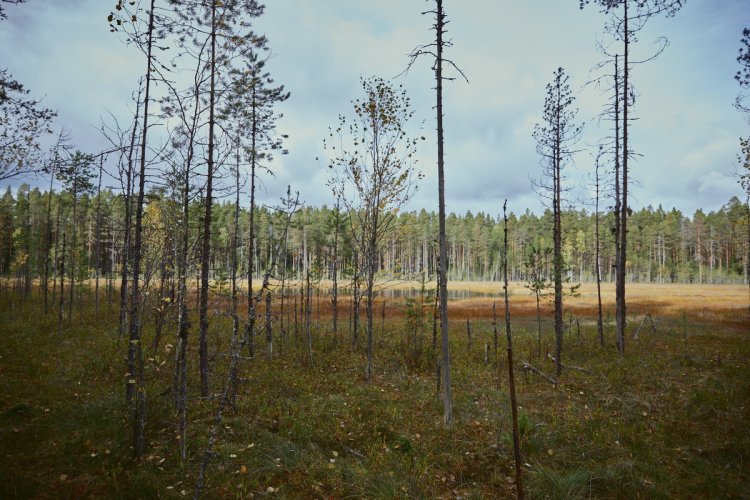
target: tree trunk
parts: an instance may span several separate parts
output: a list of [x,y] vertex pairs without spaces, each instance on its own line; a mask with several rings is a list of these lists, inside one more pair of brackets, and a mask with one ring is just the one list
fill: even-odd
[[64,316],[64,300],[65,268],[66,238],[66,232],[63,233],[62,252],[62,256],[60,264],[60,292],[58,308],[58,334],[61,335],[62,333],[62,327]]
[[213,195],[214,151],[215,106],[216,102],[215,92],[216,66],[216,33],[217,29],[216,16],[216,2],[211,2],[211,51],[209,105],[209,124],[207,158],[207,176],[201,257],[201,282],[199,312],[199,344],[200,388],[202,397],[208,397],[210,392],[209,384],[208,323],[209,274],[211,246],[211,226]]
[[439,288],[441,339],[442,397],[444,410],[443,417],[445,425],[451,425],[453,421],[449,343],[448,305],[447,300],[447,266],[445,189],[444,158],[444,140],[442,90],[443,79],[442,72],[444,40],[443,40],[445,17],[442,0],[436,0],[436,46],[437,54],[435,67],[436,89],[438,168],[439,214]]
[[153,36],[154,26],[154,8],[155,0],[151,0],[151,7],[149,13],[149,21],[147,49],[147,67],[144,97],[144,107],[143,126],[141,138],[141,149],[138,196],[136,207],[136,216],[134,234],[133,261],[129,324],[128,373],[126,384],[126,398],[129,403],[135,394],[135,403],[133,409],[133,443],[134,455],[137,459],[144,453],[145,443],[145,386],[140,324],[140,270],[142,254],[142,224],[145,192],[146,144],[148,128],[148,112],[151,78]]
[[52,204],[52,195],[54,175],[57,164],[57,149],[50,174],[50,179],[47,204],[47,209],[45,233],[44,264],[44,276],[42,285],[43,291],[44,308],[45,316],[49,311],[48,297],[49,295],[49,268],[50,260],[49,255],[51,250],[52,240],[51,214]]
[[563,323],[562,278],[563,259],[562,252],[561,213],[561,174],[562,162],[560,121],[561,117],[561,83],[558,77],[556,90],[557,96],[555,138],[553,165],[553,248],[554,300],[554,310],[556,353],[557,364],[556,369],[556,375],[560,377],[562,369]]
[[118,343],[128,329],[128,292],[129,264],[132,257],[132,253],[130,236],[132,212],[132,193],[134,152],[135,150],[139,116],[139,111],[141,100],[141,86],[139,88],[136,107],[128,157],[128,164],[126,174],[126,181],[124,201],[124,213],[123,244],[121,270],[120,303],[119,320]]
[[100,156],[100,163],[97,189],[96,222],[96,228],[95,232],[96,236],[95,245],[95,254],[96,252],[95,261],[95,308],[97,317],[99,313],[99,283],[101,262],[100,257],[100,241],[101,221],[101,217],[100,213],[101,209],[101,184],[104,158]]
[[504,230],[504,250],[503,254],[504,264],[504,290],[507,354],[509,381],[509,390],[511,399],[512,421],[512,429],[514,449],[515,475],[515,480],[518,499],[524,499],[524,491],[522,483],[522,459],[520,449],[520,440],[518,418],[518,410],[515,386],[513,356],[511,326],[508,292],[507,254],[508,249],[507,244],[508,239],[507,218],[506,211],[507,199],[503,206]]
[[332,271],[332,312],[333,316],[332,320],[333,346],[336,347],[338,326],[338,283],[337,279],[338,269],[338,246],[340,219],[340,207],[339,198],[337,198],[335,209],[335,215],[334,222],[335,226],[334,233],[334,237]]
[[628,141],[628,110],[629,106],[628,91],[629,65],[629,45],[630,41],[628,25],[628,8],[629,0],[625,0],[623,4],[624,12],[623,22],[624,26],[624,34],[623,41],[624,45],[623,86],[622,153],[622,200],[620,206],[620,228],[619,232],[620,242],[619,260],[617,264],[616,303],[616,326],[618,342],[618,352],[622,355],[625,351],[626,306],[625,293],[626,266],[627,260],[627,228],[628,206],[627,200],[628,184],[628,158],[629,154]]
[[599,227],[600,223],[599,206],[600,187],[599,166],[599,161],[597,157],[595,177],[595,265],[595,276],[597,288],[597,330],[601,348],[604,346],[603,319],[601,293],[601,275],[600,234]]

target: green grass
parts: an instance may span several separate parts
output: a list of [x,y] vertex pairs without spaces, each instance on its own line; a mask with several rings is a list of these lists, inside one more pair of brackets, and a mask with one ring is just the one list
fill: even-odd
[[[206,483],[206,497],[371,498],[494,498],[514,495],[511,428],[504,341],[489,365],[484,364],[484,343],[492,343],[490,323],[475,321],[472,352],[468,352],[463,320],[452,324],[453,388],[456,423],[448,430],[442,424],[442,404],[436,395],[430,333],[425,331],[422,358],[415,359],[405,346],[406,320],[387,320],[385,335],[377,334],[374,380],[364,383],[364,352],[350,349],[348,332],[340,333],[339,346],[333,350],[324,323],[314,341],[314,367],[308,367],[304,338],[289,333],[280,356],[243,363],[236,412],[230,409],[225,416]],[[525,484],[531,498],[710,498],[747,496],[750,476],[750,396],[748,320],[711,315],[688,314],[686,344],[681,318],[657,318],[658,333],[641,332],[639,341],[629,341],[626,357],[618,358],[613,347],[599,348],[593,323],[582,321],[581,339],[566,337],[563,362],[589,369],[591,374],[565,370],[557,390],[534,374],[523,374],[519,361],[527,360],[550,375],[554,368],[548,360],[536,357],[536,323],[529,320],[514,322],[517,386]],[[145,340],[147,364],[147,453],[141,460],[132,459],[130,414],[124,403],[125,342],[117,342],[116,314],[103,309],[98,319],[85,307],[58,337],[55,316],[42,314],[39,302],[14,298],[12,311],[6,296],[0,305],[0,498],[163,498],[191,496],[216,403],[197,398],[196,330],[191,331],[188,457],[184,464],[179,458],[171,388],[174,328],[166,326],[159,353],[151,352],[152,321],[146,320]],[[226,317],[213,316],[210,335],[213,355],[226,350],[231,327]],[[216,355],[211,387],[220,388],[225,376],[225,357]],[[543,344],[551,350],[551,332],[546,324]]]

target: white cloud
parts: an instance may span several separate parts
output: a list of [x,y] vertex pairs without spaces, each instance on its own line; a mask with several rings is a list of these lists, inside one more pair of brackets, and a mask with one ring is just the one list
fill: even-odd
[[[531,132],[541,117],[545,87],[554,69],[562,65],[571,76],[571,86],[578,91],[590,77],[590,69],[601,57],[594,47],[605,19],[594,7],[579,11],[577,2],[541,0],[446,2],[452,46],[446,53],[469,77],[469,85],[459,79],[445,85],[446,144],[449,211],[499,213],[501,198],[509,197],[513,211],[520,213],[528,206],[537,211],[542,207],[527,178],[541,172]],[[720,207],[733,192],[732,173],[739,135],[747,136],[747,125],[731,106],[737,90],[733,80],[736,53],[746,10],[745,0],[725,0],[719,8],[713,0],[691,0],[675,18],[654,20],[641,35],[635,52],[647,54],[654,38],[667,34],[672,43],[660,58],[633,71],[638,97],[631,144],[643,157],[632,161],[636,204],[662,204],[692,211],[699,203],[709,210]],[[267,4],[265,15],[254,23],[257,29],[268,35],[274,55],[268,65],[278,83],[284,84],[293,96],[280,107],[285,115],[277,127],[289,136],[290,155],[275,160],[276,178],[266,180],[268,200],[275,202],[291,182],[309,204],[323,204],[328,198],[322,141],[340,113],[348,113],[359,90],[359,76],[395,77],[408,63],[407,53],[417,44],[431,42],[430,18],[419,14],[432,5],[423,1],[377,0],[286,0]],[[143,57],[108,32],[105,20],[111,6],[98,0],[36,0],[26,5],[10,9],[11,19],[0,24],[0,60],[36,95],[47,95],[46,104],[60,110],[59,122],[71,124],[75,142],[83,148],[102,147],[92,127],[108,107],[125,122],[130,95],[143,69]],[[425,59],[396,81],[406,86],[416,110],[415,127],[429,139],[418,156],[426,177],[410,208],[435,208],[434,84],[429,62]],[[602,109],[605,97],[594,87],[586,87],[578,96],[579,119],[589,122],[581,146],[593,144],[609,133],[598,129],[592,117]],[[573,185],[592,168],[589,154],[583,152],[569,171]]]

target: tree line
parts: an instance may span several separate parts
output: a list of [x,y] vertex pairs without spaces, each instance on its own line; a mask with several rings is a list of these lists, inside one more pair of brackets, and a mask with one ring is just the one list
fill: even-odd
[[[78,236],[66,243],[67,280],[116,279],[123,260],[125,203],[123,196],[108,189],[92,195],[92,186],[72,186],[51,193],[23,184],[14,193],[9,186],[0,199],[0,276],[17,280],[25,291],[48,274],[60,274],[63,233]],[[748,207],[734,196],[721,209],[707,213],[698,209],[690,217],[675,209],[648,206],[632,213],[627,276],[629,283],[747,283]],[[303,207],[292,216],[285,240],[286,252],[281,265],[287,278],[303,278],[309,269],[316,280],[351,279],[357,266],[354,260],[357,250],[348,227],[352,214],[345,210],[326,207]],[[435,280],[437,269],[437,214],[422,210],[399,212],[377,253],[377,275],[384,280]],[[497,281],[501,280],[502,218],[468,212],[462,215],[450,214],[446,217],[447,270],[450,281]],[[529,211],[519,214],[509,213],[508,263],[510,280],[527,282],[535,274],[534,260],[540,254],[541,277],[550,281],[553,272],[551,231],[554,215],[548,210],[538,215]],[[210,278],[221,284],[229,279],[232,252],[239,254],[237,274],[247,276],[249,243],[249,210],[243,206],[239,212],[239,225],[242,229],[235,242],[231,231],[234,207],[230,202],[216,202],[212,214]],[[594,282],[597,271],[595,252],[596,219],[593,211],[562,210],[562,249],[565,279],[571,282]],[[157,266],[176,251],[164,244],[175,244],[173,234],[181,209],[160,191],[149,192],[144,225],[147,262]],[[280,215],[266,206],[258,206],[254,215],[253,272],[258,279],[274,258],[273,252],[283,229]],[[615,261],[611,215],[600,223],[600,274],[604,282],[614,282]],[[199,271],[199,253],[193,250],[188,268],[193,279]],[[202,228],[192,223],[188,237],[194,249]],[[174,261],[167,260],[162,270],[174,273]],[[188,210],[198,214],[202,206],[195,200]]]

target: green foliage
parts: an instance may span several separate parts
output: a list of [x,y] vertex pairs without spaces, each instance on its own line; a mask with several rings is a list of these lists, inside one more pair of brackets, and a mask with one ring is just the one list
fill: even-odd
[[548,269],[551,252],[551,248],[545,246],[544,250],[531,244],[527,257],[526,263],[527,283],[523,286],[531,291],[529,292],[539,298],[546,296],[547,290],[554,285],[548,280],[546,270]]
[[[649,206],[633,213],[630,219],[628,274],[633,281],[669,283],[703,281],[717,283],[739,282],[743,281],[748,232],[748,206],[734,196],[719,210],[706,213],[699,211],[688,217],[678,211]],[[46,233],[47,192],[22,187],[15,192],[7,188],[0,198],[0,276],[14,276],[11,266],[17,254],[29,246],[31,279],[43,276],[44,260],[38,258]],[[451,215],[446,218],[448,254],[464,256],[449,261],[449,280],[492,280],[497,278],[499,251],[502,241],[499,221],[486,214],[468,212],[461,216]],[[400,212],[393,219],[386,241],[392,240],[397,251],[393,259],[383,260],[380,273],[383,278],[415,276],[426,270],[430,279],[434,279],[435,246],[431,243],[437,238],[437,216],[423,210],[418,212]],[[529,263],[530,255],[538,249],[543,255],[550,244],[551,213],[535,214],[509,215],[509,272],[517,281],[550,280],[550,266],[545,266],[540,276]],[[334,209],[324,206],[319,208],[307,207],[294,214],[288,236],[287,277],[296,269],[292,255],[300,256],[306,234],[310,262],[328,260],[332,252]],[[592,281],[594,274],[594,238],[581,239],[577,235],[593,233],[594,215],[585,211],[564,211],[562,215],[565,240],[572,237],[569,276],[576,282]],[[144,240],[146,255],[155,263],[175,236],[174,229],[179,218],[179,208],[162,193],[154,191],[149,196],[145,219]],[[101,192],[102,222],[98,236],[101,268],[107,270],[120,260],[124,206],[122,197],[108,190]],[[81,195],[78,199],[77,234],[81,236],[78,241],[76,269],[88,277],[96,260],[89,233],[98,202],[95,196]],[[270,249],[275,247],[282,232],[283,220],[268,207],[260,206],[256,209],[257,270],[267,268]],[[232,218],[233,205],[221,202],[213,208],[212,255],[216,270],[229,268],[231,249],[230,231],[225,229]],[[52,194],[51,257],[55,243],[66,229],[71,235],[72,193],[64,190]],[[354,253],[358,244],[350,229],[359,216],[342,208],[339,248],[340,269],[345,277],[351,277]],[[613,239],[608,235],[602,239],[603,282],[613,278],[605,264],[613,260]],[[245,229],[240,242],[245,245],[249,210],[242,208],[239,226]],[[200,221],[201,207],[197,200],[190,205],[190,220]],[[194,223],[190,228],[189,241],[195,241],[200,230]],[[239,276],[246,273],[247,259],[240,259]],[[55,224],[58,206],[62,224],[59,235]],[[321,266],[322,278],[328,278],[330,266]],[[193,276],[195,260],[191,260],[189,276]],[[711,267],[711,248],[715,263]]]

